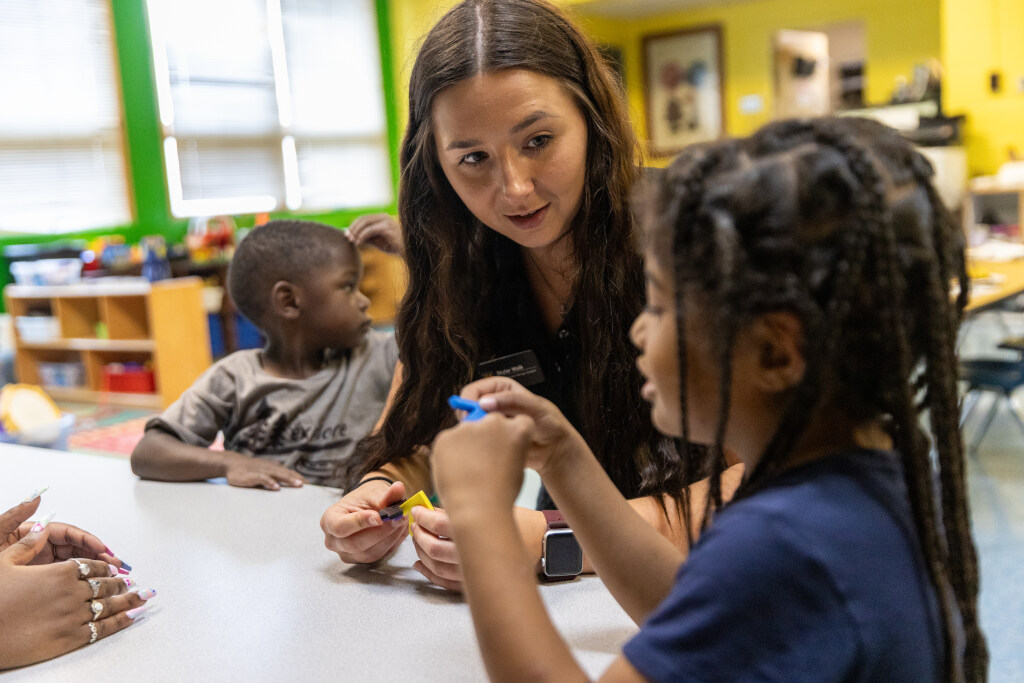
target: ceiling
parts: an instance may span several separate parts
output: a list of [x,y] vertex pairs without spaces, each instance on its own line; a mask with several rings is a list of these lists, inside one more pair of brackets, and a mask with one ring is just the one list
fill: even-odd
[[569,4],[574,5],[576,10],[584,14],[618,18],[637,18],[696,8],[738,3],[745,0],[575,0]]

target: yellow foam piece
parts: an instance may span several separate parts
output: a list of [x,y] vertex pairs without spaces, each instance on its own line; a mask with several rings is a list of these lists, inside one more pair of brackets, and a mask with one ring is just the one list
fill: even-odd
[[7,384],[0,392],[0,418],[6,431],[15,433],[60,420],[61,414],[59,409],[50,397],[37,386],[25,384]]
[[411,513],[411,509],[417,505],[425,507],[431,510],[434,509],[428,498],[424,492],[421,490],[407,499],[400,507],[408,520],[409,528],[409,534],[412,535],[412,527],[413,519]]

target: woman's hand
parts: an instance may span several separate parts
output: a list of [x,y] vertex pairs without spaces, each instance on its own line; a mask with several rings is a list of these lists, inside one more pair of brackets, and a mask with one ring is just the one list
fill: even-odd
[[[74,559],[30,567],[49,543],[49,528],[37,523],[21,538],[0,551],[0,621],[5,635],[0,640],[0,669],[21,666],[52,658],[114,633],[132,624],[146,598],[156,594],[152,591],[128,593],[128,581],[117,575],[117,568],[100,559]],[[102,609],[95,621],[91,606],[94,601]]]
[[[48,564],[73,558],[99,559],[120,568],[123,562],[113,554],[98,537],[72,525],[54,522],[47,525],[47,541],[29,564],[35,565]],[[34,523],[27,521],[37,510],[42,500],[37,496],[30,500],[19,504],[0,515],[0,552],[24,538],[30,533]]]
[[462,575],[455,545],[452,539],[450,521],[446,511],[438,507],[432,510],[421,506],[416,506],[410,511],[413,543],[419,559],[413,567],[435,584],[456,592],[462,592]]
[[[477,513],[484,519],[489,510],[510,513],[522,484],[527,450],[533,425],[532,420],[524,416],[509,418],[495,413],[475,422],[463,422],[439,434],[432,449],[432,469],[436,489],[452,515]],[[451,528],[451,521],[446,510],[415,507],[410,513],[413,518],[413,537],[419,561],[413,566],[433,582],[454,591],[462,591],[462,574]]]
[[232,452],[224,452],[225,461],[225,476],[229,484],[233,486],[251,488],[263,488],[267,490],[279,490],[282,485],[290,487],[300,487],[306,482],[305,478],[293,470],[274,461]]
[[[456,592],[464,592],[462,571],[452,533],[450,519],[446,511],[439,508],[432,510],[418,506],[411,510],[414,521],[412,538],[419,559],[413,567],[435,584]],[[529,552],[533,554],[538,564],[540,559],[540,549],[546,528],[546,521],[541,512],[516,506],[512,511],[521,535]]]
[[511,378],[491,377],[471,383],[462,390],[461,397],[478,401],[485,410],[510,416],[521,415],[529,417],[533,422],[525,465],[539,472],[543,477],[545,470],[556,458],[572,449],[590,450],[580,435],[553,403],[533,393]]
[[360,215],[343,233],[357,246],[369,245],[387,253],[401,256],[404,252],[400,225],[396,218],[386,213]]
[[389,485],[383,481],[371,481],[352,490],[323,514],[320,524],[325,536],[325,547],[338,554],[342,561],[351,564],[376,562],[393,552],[403,541],[407,532],[407,524],[404,518],[386,521],[381,519],[378,511],[383,508],[400,503],[405,499],[405,486],[401,481]]

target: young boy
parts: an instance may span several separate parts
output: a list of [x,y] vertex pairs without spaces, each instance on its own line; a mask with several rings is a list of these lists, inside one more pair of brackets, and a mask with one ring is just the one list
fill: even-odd
[[[358,290],[363,268],[358,251],[339,229],[308,221],[273,221],[252,231],[239,245],[228,274],[229,292],[238,309],[263,332],[267,343],[262,350],[241,350],[217,362],[160,416],[148,421],[145,435],[131,455],[132,470],[142,478],[169,481],[192,481],[225,476],[230,485],[278,490],[282,486],[301,486],[304,482],[339,486],[342,466],[352,454],[357,442],[372,429],[383,409],[398,356],[394,336],[371,330],[367,297]],[[220,430],[224,433],[224,452],[208,449]]]

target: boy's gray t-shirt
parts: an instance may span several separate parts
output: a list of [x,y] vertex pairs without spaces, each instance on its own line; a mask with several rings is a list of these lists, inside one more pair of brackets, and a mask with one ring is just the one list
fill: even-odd
[[371,330],[361,344],[306,379],[285,379],[268,374],[262,367],[260,350],[238,351],[215,363],[161,415],[150,420],[145,429],[162,429],[190,445],[206,447],[213,443],[219,431],[224,431],[224,449],[273,460],[297,471],[312,483],[333,486],[340,486],[339,465],[350,458],[358,441],[371,431],[383,410],[398,357],[394,335]]

